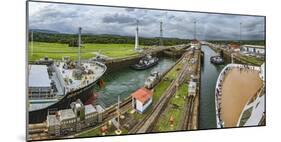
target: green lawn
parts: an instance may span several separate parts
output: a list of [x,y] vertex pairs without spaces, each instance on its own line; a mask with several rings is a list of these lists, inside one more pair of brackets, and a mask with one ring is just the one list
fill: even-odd
[[[95,128],[91,130],[84,132],[83,132],[77,136],[75,137],[81,137],[79,138],[84,137],[89,137],[98,136],[102,136],[102,134],[100,130],[101,127],[96,127],[98,128]],[[113,125],[107,130],[109,131],[105,134],[108,135],[116,135],[115,131],[116,129]],[[124,129],[122,129],[122,134],[120,135],[124,134],[128,134],[128,130]]]
[[248,64],[248,62],[255,65],[261,65],[265,62],[263,61],[262,60],[255,57],[247,56],[240,56],[240,57],[242,60],[247,62]]
[[[63,56],[70,56],[70,58],[76,60],[77,56],[78,48],[74,47],[69,47],[68,44],[54,43],[37,42],[33,42],[33,49],[30,42],[29,45],[29,60],[32,61],[39,59],[43,57],[47,56],[50,58],[57,59],[61,60]],[[81,58],[83,59],[87,59],[91,58],[95,56],[94,52],[99,52],[102,54],[112,58],[117,58],[129,56],[137,54],[134,50],[134,45],[132,44],[83,44],[83,46],[81,49]]]
[[170,80],[174,80],[177,76],[181,70],[181,69],[183,65],[182,61],[180,62],[174,66],[172,70],[167,73],[165,77]]
[[94,129],[93,129],[89,131],[79,134],[77,137],[84,137],[97,136],[101,136],[102,135],[100,129],[101,128],[96,128]]

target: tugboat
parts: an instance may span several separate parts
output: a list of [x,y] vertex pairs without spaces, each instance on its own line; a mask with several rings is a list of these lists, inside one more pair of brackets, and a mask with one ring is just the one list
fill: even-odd
[[153,72],[152,72],[145,82],[144,87],[147,87],[145,88],[150,89],[154,87],[160,80],[160,78],[161,74],[159,72],[155,71]]
[[222,49],[220,52],[220,55],[218,55],[210,57],[211,64],[212,63],[216,65],[219,65],[224,64],[223,53]]
[[129,66],[133,69],[138,70],[144,70],[149,68],[157,64],[158,64],[159,60],[157,57],[153,57],[150,55],[146,55],[146,56],[140,59],[139,63]]
[[224,64],[224,59],[220,56],[212,56],[210,59],[211,63],[218,65]]

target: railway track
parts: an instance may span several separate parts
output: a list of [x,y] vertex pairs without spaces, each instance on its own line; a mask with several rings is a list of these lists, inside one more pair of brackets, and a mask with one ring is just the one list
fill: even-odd
[[195,97],[191,96],[189,96],[186,101],[185,109],[186,107],[186,109],[184,113],[186,113],[183,115],[182,122],[181,120],[182,124],[180,126],[180,130],[188,130],[192,129],[192,120],[194,104]]
[[[186,60],[183,68],[180,73],[177,77],[170,85],[166,90],[164,94],[160,97],[159,101],[153,107],[152,111],[151,111],[145,116],[143,120],[136,125],[135,126],[135,127],[130,130],[129,133],[145,133],[151,130],[155,121],[156,121],[161,113],[162,112],[172,96],[174,95],[176,91],[176,87],[184,81],[186,76],[188,73],[188,67],[189,67],[187,62]],[[185,53],[182,59],[190,59],[189,53]]]
[[[48,139],[52,138],[48,135],[47,130],[48,132],[47,128],[46,123],[41,123],[43,124],[33,124],[29,126],[29,132],[28,139],[31,140],[37,140]],[[116,112],[117,104],[116,104],[105,110],[105,116],[103,117],[106,117],[101,124],[97,125],[96,127],[103,125],[113,118],[116,117]],[[131,108],[131,100],[128,96],[120,105],[120,107],[121,113],[125,113],[127,111]],[[71,132],[70,134],[67,136],[71,136]],[[82,130],[85,131],[87,130]]]

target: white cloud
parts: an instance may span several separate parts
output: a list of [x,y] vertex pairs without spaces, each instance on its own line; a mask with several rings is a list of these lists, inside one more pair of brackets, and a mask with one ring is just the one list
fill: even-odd
[[166,11],[142,9],[123,8],[115,7],[106,7],[86,5],[75,5],[63,4],[49,3],[29,2],[29,23],[30,28],[54,30],[65,33],[76,33],[79,26],[83,27],[83,32],[87,33],[102,34],[111,34],[128,35],[133,36],[135,31],[135,22],[137,18],[140,22],[140,36],[155,37],[159,36],[159,22],[163,21],[164,37],[193,38],[194,32],[194,26],[193,22],[197,20],[197,36],[201,39],[239,39],[239,26],[242,21],[242,34],[244,39],[263,39],[264,35],[264,18],[262,17],[247,16],[233,15],[217,14],[171,11]]

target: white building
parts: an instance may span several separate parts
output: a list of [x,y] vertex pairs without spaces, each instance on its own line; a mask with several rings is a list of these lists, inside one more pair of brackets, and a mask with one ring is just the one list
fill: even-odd
[[137,91],[132,94],[132,105],[134,109],[140,113],[143,113],[152,103],[152,92],[149,90],[143,87],[143,88],[138,89]]
[[192,40],[190,44],[190,48],[193,49],[200,49],[201,47],[200,42],[197,40]]
[[227,45],[227,48],[232,51],[235,52],[239,52],[240,50],[240,45],[236,43],[231,43]]
[[240,52],[247,53],[259,54],[264,55],[265,53],[265,46],[253,45],[243,45],[240,50],[242,51]]

